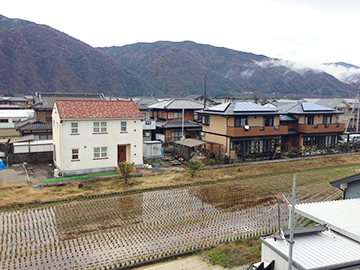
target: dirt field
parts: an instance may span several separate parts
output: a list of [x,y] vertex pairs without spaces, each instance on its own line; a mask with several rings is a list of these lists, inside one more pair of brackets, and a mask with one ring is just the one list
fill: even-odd
[[16,186],[4,183],[0,184],[0,207],[8,207],[17,204],[25,204],[36,201],[40,202],[49,201],[70,199],[93,195],[106,194],[131,190],[145,189],[157,187],[170,186],[223,179],[229,179],[273,174],[283,172],[294,172],[302,170],[308,170],[328,167],[360,164],[360,155],[349,154],[351,155],[346,155],[326,157],[321,157],[314,159],[290,160],[282,162],[258,164],[218,169],[203,170],[197,173],[195,177],[191,178],[183,168],[177,168],[177,171],[151,175],[151,171],[143,170],[148,173],[141,177],[137,177],[130,179],[130,185],[124,185],[123,181],[118,177],[105,181],[83,182],[83,188],[78,188],[78,183],[74,183],[64,186],[48,187],[41,189],[37,189],[25,184]]

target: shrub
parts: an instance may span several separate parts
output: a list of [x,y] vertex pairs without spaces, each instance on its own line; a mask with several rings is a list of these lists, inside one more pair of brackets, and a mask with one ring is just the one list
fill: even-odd
[[195,177],[194,176],[198,170],[199,170],[205,165],[199,160],[195,159],[191,159],[188,163],[189,168],[188,171],[191,177]]
[[134,162],[130,163],[125,161],[123,162],[121,162],[118,164],[120,171],[122,173],[126,186],[128,183],[127,179],[131,177],[131,173],[134,169]]
[[209,162],[210,167],[211,166],[218,165],[217,161],[213,159],[212,158]]

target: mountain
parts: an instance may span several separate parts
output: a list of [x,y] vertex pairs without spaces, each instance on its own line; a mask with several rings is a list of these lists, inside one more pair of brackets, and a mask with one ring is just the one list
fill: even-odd
[[317,70],[292,68],[282,60],[208,45],[198,44],[190,41],[178,42],[161,41],[153,43],[138,43],[120,47],[94,48],[76,39],[45,25],[40,25],[20,19],[10,19],[0,15],[0,93],[5,95],[22,94],[32,94],[36,92],[59,92],[78,93],[82,92],[110,94],[116,96],[149,96],[153,94],[157,97],[179,97],[192,94],[202,94],[204,87],[204,74],[207,74],[207,94],[214,96],[225,96],[228,88],[232,96],[240,96],[247,92],[259,91],[269,96],[308,97],[321,95],[326,96],[355,96],[356,89],[353,85],[343,83],[327,73]]
[[337,62],[335,63],[326,63],[322,64],[325,68],[324,67],[324,71],[336,77],[340,80],[345,83],[351,84],[358,83],[360,82],[360,67],[348,63],[342,62]]
[[82,92],[111,94],[121,96],[132,96],[157,91],[139,76],[97,49],[90,46],[50,27],[18,19],[10,19],[0,15],[0,93],[5,94],[32,94],[36,92],[64,92],[73,93]]
[[233,96],[238,96],[246,92],[252,92],[259,91],[270,96],[318,96],[320,92],[322,96],[354,96],[356,91],[353,85],[349,85],[322,71],[309,69],[299,70],[291,69],[282,64],[282,60],[269,58],[263,55],[257,55],[214,46],[199,44],[190,41],[178,42],[159,41],[154,43],[139,43],[118,47],[105,47],[99,49],[123,65],[143,78],[156,89],[168,96],[182,96],[190,94],[199,94],[203,92],[204,84],[203,76],[207,73],[207,91],[210,95],[225,96],[228,86]]

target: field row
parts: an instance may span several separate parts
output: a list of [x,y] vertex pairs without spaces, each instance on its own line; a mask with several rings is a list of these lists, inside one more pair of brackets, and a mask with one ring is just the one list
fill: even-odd
[[[213,243],[233,240],[250,236],[268,234],[277,230],[278,222],[283,226],[288,225],[288,211],[285,205],[281,204],[281,214],[278,218],[277,200],[274,195],[265,196],[261,189],[261,183],[253,182],[254,190],[243,180],[210,185],[148,192],[129,195],[69,202],[39,209],[0,213],[0,268],[5,269],[93,269],[97,267],[112,268],[205,247]],[[298,189],[298,202],[311,202],[329,200],[339,196],[339,191],[328,184],[301,185],[301,178]],[[279,188],[274,185],[272,193],[281,192],[285,202],[289,197],[290,186],[287,179]]]

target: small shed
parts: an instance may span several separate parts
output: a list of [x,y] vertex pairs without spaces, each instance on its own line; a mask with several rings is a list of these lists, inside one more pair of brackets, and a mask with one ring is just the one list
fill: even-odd
[[360,198],[360,173],[358,173],[353,175],[330,182],[331,185],[342,190],[344,194],[344,199]]
[[163,154],[162,151],[162,146],[163,142],[161,141],[143,141],[143,157],[146,158],[154,158],[159,157]]
[[197,152],[199,152],[202,147],[202,145],[206,144],[207,142],[201,140],[189,138],[183,140],[175,141],[175,153],[180,156],[185,157],[186,161],[187,160],[191,159],[192,155],[192,153]]

